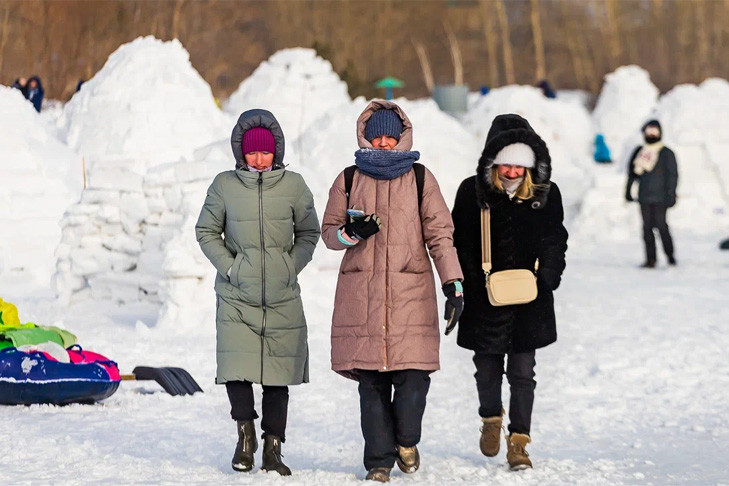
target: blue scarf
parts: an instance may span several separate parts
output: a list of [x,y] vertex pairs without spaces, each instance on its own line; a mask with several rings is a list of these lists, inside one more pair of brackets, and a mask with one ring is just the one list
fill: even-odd
[[355,161],[358,169],[366,175],[378,180],[392,180],[410,171],[414,162],[420,158],[420,153],[417,151],[405,151],[393,150],[371,149],[359,149],[355,153]]

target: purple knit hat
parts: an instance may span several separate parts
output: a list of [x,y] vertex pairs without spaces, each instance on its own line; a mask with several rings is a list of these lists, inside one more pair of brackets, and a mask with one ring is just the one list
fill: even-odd
[[275,153],[275,142],[274,137],[271,131],[265,128],[259,127],[254,127],[245,132],[242,138],[241,146],[243,154],[260,151],[264,152]]

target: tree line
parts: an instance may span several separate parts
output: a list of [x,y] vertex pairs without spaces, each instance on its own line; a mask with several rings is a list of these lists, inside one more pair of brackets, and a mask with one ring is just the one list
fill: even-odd
[[153,35],[164,40],[178,38],[190,53],[192,63],[220,98],[228,96],[262,61],[281,48],[300,46],[313,48],[330,61],[339,75],[348,83],[351,96],[381,94],[371,85],[384,76],[396,76],[407,84],[399,93],[411,97],[426,96],[435,84],[467,84],[474,90],[485,84],[491,88],[513,83],[532,84],[545,78],[558,88],[599,91],[605,74],[624,64],[637,64],[647,69],[662,92],[680,83],[698,83],[711,76],[729,78],[729,56],[723,55],[729,42],[729,0],[269,0],[265,1],[197,0],[0,0],[0,83],[8,85],[18,76],[41,75],[49,98],[69,99],[79,80],[92,78],[116,47],[141,35]]

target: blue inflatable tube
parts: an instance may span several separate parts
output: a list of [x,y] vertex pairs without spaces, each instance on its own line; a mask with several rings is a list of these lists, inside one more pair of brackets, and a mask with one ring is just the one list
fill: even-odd
[[[75,364],[59,362],[48,358],[41,352],[23,352],[13,348],[7,348],[0,351],[0,404],[7,405],[51,404],[60,405],[75,403],[91,403],[110,397],[117,389],[120,381],[112,379],[104,366],[100,362]],[[102,363],[107,365],[116,363],[110,361]]]

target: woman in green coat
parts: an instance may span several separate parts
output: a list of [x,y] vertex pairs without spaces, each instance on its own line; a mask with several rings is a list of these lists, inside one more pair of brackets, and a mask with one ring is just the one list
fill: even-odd
[[231,417],[236,420],[239,438],[232,462],[233,470],[251,471],[257,444],[254,421],[258,416],[254,408],[252,383],[262,384],[262,424],[264,444],[262,469],[289,476],[290,470],[281,460],[281,444],[284,440],[288,405],[288,386],[308,382],[308,358],[307,331],[297,276],[311,259],[321,232],[311,193],[301,175],[284,169],[284,134],[274,116],[266,110],[254,109],[242,113],[232,133],[231,142],[237,169],[220,173],[211,184],[196,226],[196,236],[203,252],[217,270],[215,285],[217,297],[217,384],[225,384],[231,404]]

